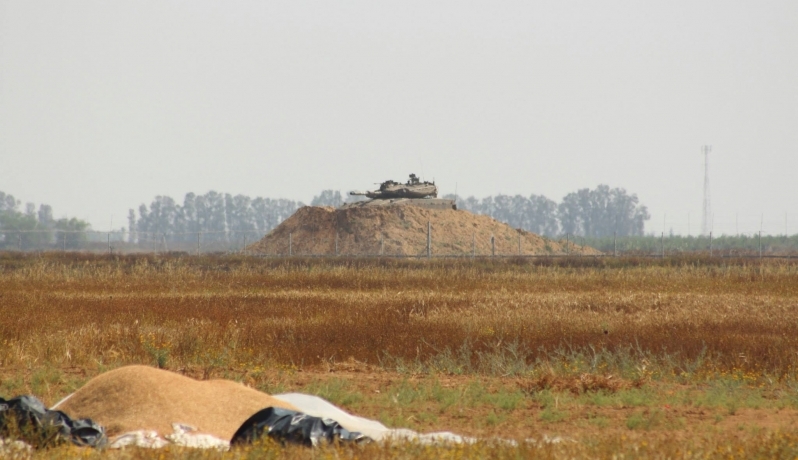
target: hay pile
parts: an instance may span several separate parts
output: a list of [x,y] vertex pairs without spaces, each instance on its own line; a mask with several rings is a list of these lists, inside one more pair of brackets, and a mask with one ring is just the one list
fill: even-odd
[[[529,232],[515,229],[488,216],[476,215],[466,211],[426,209],[408,205],[402,206],[368,207],[342,209],[304,206],[261,240],[246,249],[250,252],[273,255],[289,255],[289,233],[293,255],[335,255],[336,235],[338,235],[338,255],[378,255],[417,256],[426,254],[427,222],[431,223],[432,255],[471,255],[475,244],[477,256],[491,255],[491,236],[495,237],[495,250],[497,255],[519,255],[519,235],[521,240],[521,255],[560,255],[566,253],[565,241],[550,240]],[[568,251],[572,254],[599,254],[595,249],[571,244]]]
[[57,408],[74,418],[90,418],[105,427],[109,438],[130,431],[143,429],[156,431],[162,435],[173,433],[172,423],[176,422],[193,426],[200,432],[229,440],[244,421],[261,409],[272,406],[296,410],[293,406],[268,395],[232,381],[224,380],[199,381],[174,373],[145,366],[128,366],[104,373],[92,379]]

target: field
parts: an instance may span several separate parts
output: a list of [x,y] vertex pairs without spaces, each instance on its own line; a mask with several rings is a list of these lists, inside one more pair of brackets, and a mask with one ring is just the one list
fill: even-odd
[[482,439],[470,446],[429,447],[405,444],[316,449],[284,448],[270,443],[226,453],[173,449],[161,450],[90,451],[66,446],[36,451],[38,457],[191,458],[476,458],[577,457],[796,458],[798,446],[798,261],[679,257],[659,259],[611,258],[501,259],[411,261],[375,259],[268,259],[220,256],[111,256],[0,253],[0,397],[31,393],[51,405],[95,375],[126,364],[150,364],[199,378],[230,378],[269,393],[292,391],[318,394],[353,413],[421,431],[449,431]]

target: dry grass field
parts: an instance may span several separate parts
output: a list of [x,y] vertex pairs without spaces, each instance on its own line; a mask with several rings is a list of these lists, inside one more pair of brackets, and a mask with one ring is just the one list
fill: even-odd
[[293,391],[318,394],[356,414],[380,420],[390,426],[427,431],[448,430],[483,440],[468,446],[433,447],[405,444],[307,450],[266,444],[224,453],[173,449],[161,450],[89,451],[65,446],[36,452],[42,458],[70,456],[128,458],[182,457],[213,458],[510,458],[637,457],[796,458],[798,448],[798,262],[692,258],[638,259],[588,258],[414,261],[379,259],[265,259],[238,257],[42,255],[5,254],[0,255],[0,397],[32,392],[50,406],[100,372],[128,364],[150,364],[199,378],[230,378],[270,393]]

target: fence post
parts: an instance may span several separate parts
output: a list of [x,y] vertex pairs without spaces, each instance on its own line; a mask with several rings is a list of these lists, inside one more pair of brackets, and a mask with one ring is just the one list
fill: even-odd
[[617,257],[617,231],[615,231],[614,234],[614,248],[613,257]]
[[709,235],[709,255],[711,258],[713,253],[712,242],[712,232],[710,232]]
[[491,237],[491,251],[492,257],[495,257],[495,237],[493,234]]
[[289,257],[292,256],[292,233],[289,233]]
[[22,251],[22,246],[21,233],[18,233],[18,247],[19,251]]
[[431,258],[431,223],[428,219],[427,238],[427,259]]
[[200,244],[201,232],[197,232],[197,240],[196,255],[199,256],[200,254]]
[[519,230],[518,247],[518,251],[520,257],[523,253],[522,252],[522,235],[520,231]]

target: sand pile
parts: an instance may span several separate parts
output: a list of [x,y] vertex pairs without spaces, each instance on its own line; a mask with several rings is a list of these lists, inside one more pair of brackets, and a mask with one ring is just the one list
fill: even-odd
[[[337,233],[338,255],[375,255],[379,254],[407,256],[426,255],[427,235],[427,221],[431,223],[432,255],[471,255],[475,245],[477,255],[487,256],[492,254],[491,236],[495,237],[495,255],[519,255],[519,236],[521,241],[521,255],[560,255],[566,253],[565,241],[550,240],[529,232],[515,229],[488,216],[476,215],[466,211],[426,209],[413,206],[366,207],[343,209],[307,206],[302,208],[258,242],[248,247],[248,251],[272,255],[289,255],[289,233],[292,255],[335,255]],[[572,242],[567,250],[571,254],[599,254],[594,248],[576,246]]]
[[296,410],[293,406],[268,395],[232,381],[224,380],[199,381],[174,373],[145,366],[127,366],[100,375],[92,379],[58,407],[72,418],[90,418],[105,427],[109,437],[140,429],[154,430],[163,435],[173,433],[172,423],[176,422],[193,426],[200,432],[229,440],[244,421],[261,409],[272,406]]

